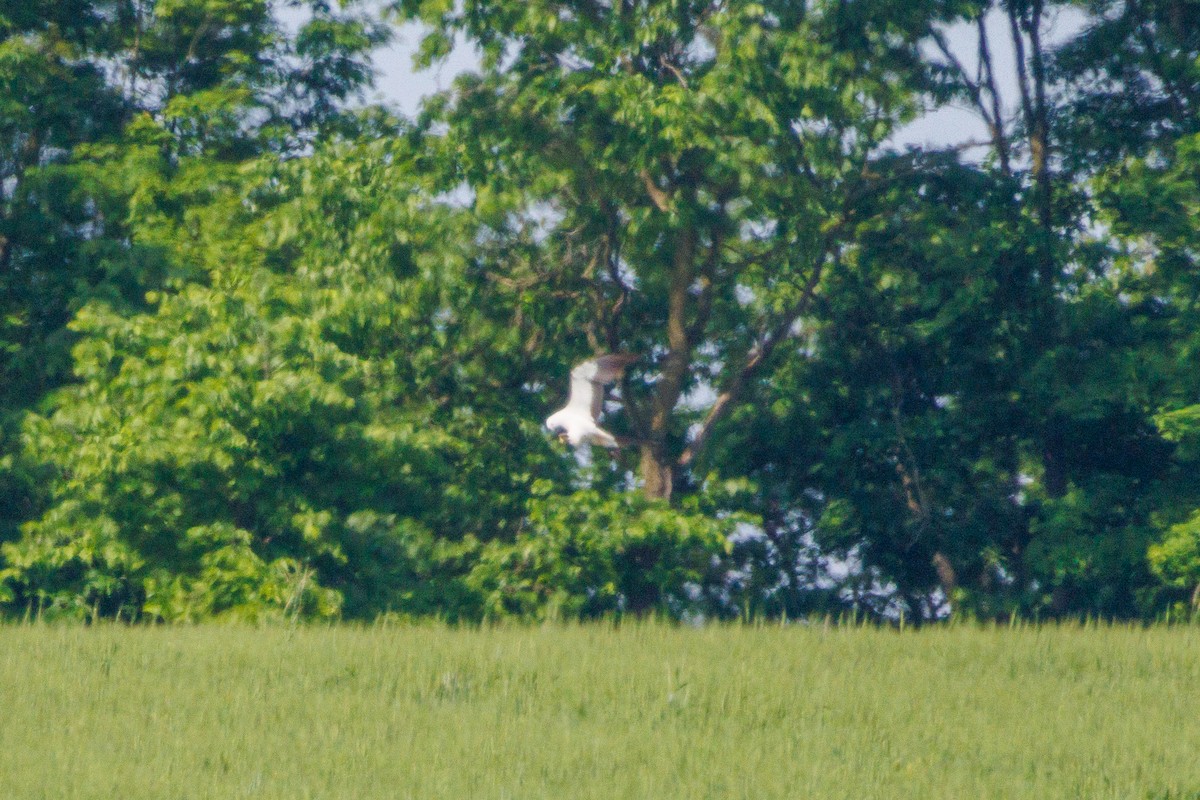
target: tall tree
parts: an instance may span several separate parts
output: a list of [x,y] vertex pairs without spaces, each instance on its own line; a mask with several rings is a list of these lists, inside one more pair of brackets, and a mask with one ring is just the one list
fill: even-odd
[[542,310],[529,335],[572,342],[570,352],[625,350],[646,354],[639,376],[622,383],[624,425],[637,443],[641,487],[649,497],[666,497],[695,480],[715,429],[746,398],[747,385],[772,369],[776,352],[801,329],[827,272],[841,261],[860,200],[876,189],[871,157],[898,122],[914,115],[915,31],[925,24],[925,8],[864,3],[736,2],[469,2],[452,8],[443,3],[403,0],[395,5],[401,14],[432,26],[422,48],[427,61],[442,55],[458,35],[483,52],[481,72],[460,78],[451,94],[428,107],[428,119],[447,122],[459,180],[466,180],[490,237],[529,244],[495,263],[497,278],[512,286],[522,308]]
[[4,547],[3,587],[11,607],[68,615],[104,614],[180,620],[219,615],[369,616],[387,611],[475,617],[482,611],[461,579],[479,542],[515,534],[533,476],[555,477],[555,463],[524,396],[508,385],[504,328],[489,318],[491,305],[467,272],[466,235],[452,211],[431,202],[416,181],[411,151],[394,138],[358,145],[328,144],[309,157],[277,163],[271,157],[236,170],[214,171],[203,157],[181,168],[203,192],[160,199],[188,205],[188,219],[176,222],[148,201],[130,222],[136,237],[152,241],[175,270],[196,279],[151,295],[145,312],[134,314],[94,301],[76,315],[74,365],[79,382],[53,394],[46,415],[28,418],[25,437],[50,490],[45,514],[25,525],[21,539]]
[[[202,155],[216,163],[232,164],[266,152],[287,153],[306,146],[320,130],[339,125],[340,109],[370,80],[368,51],[387,36],[384,27],[352,11],[341,12],[322,1],[291,4],[303,14],[299,33],[292,37],[277,19],[280,3],[269,0],[208,0],[199,4],[162,0],[0,2],[0,310],[0,450],[0,539],[13,537],[18,524],[36,513],[36,483],[13,455],[20,414],[40,403],[48,392],[70,380],[72,335],[66,324],[87,300],[102,297],[131,309],[144,308],[144,293],[186,275],[172,275],[156,247],[131,233],[129,221],[153,184],[160,199],[172,192],[161,187],[181,178],[180,162]],[[188,212],[179,204],[158,209],[179,219]],[[177,197],[197,198],[189,189]]]
[[[912,615],[938,614],[946,608],[988,616],[1015,613],[1143,614],[1151,579],[1145,557],[1170,448],[1151,421],[1165,377],[1154,354],[1167,331],[1150,306],[1121,299],[1111,254],[1089,232],[1097,218],[1088,181],[1103,165],[1082,139],[1080,98],[1112,91],[1090,77],[1111,67],[1110,53],[1081,55],[1111,23],[1096,17],[1065,43],[1051,43],[1051,20],[1067,6],[1023,1],[962,4],[928,21],[930,100],[966,104],[984,123],[988,139],[963,146],[982,156],[974,167],[955,163],[953,151],[921,159],[864,207],[843,267],[824,284],[812,327],[812,351],[757,388],[773,418],[730,434],[729,466],[753,477],[773,556],[793,570],[812,562],[812,543],[856,566],[841,594],[877,609],[896,601]],[[1001,73],[1004,52],[1012,54],[1011,74]],[[1162,81],[1147,74],[1138,85],[1155,86]],[[1145,146],[1145,130],[1125,145]],[[780,581],[797,585],[785,568]],[[792,435],[769,437],[783,427]]]
[[[1009,226],[1013,242],[1028,243],[1032,334],[1022,347],[1023,375],[1012,388],[1022,400],[1013,435],[1014,498],[1020,498],[1026,514],[1024,545],[1013,552],[1002,548],[1005,574],[1025,583],[1018,609],[1043,613],[1098,613],[1126,616],[1142,613],[1151,582],[1144,554],[1153,534],[1150,518],[1159,502],[1171,448],[1152,421],[1168,379],[1155,353],[1169,334],[1154,303],[1132,301],[1121,260],[1108,246],[1108,235],[1094,236],[1101,215],[1092,178],[1123,157],[1169,141],[1190,123],[1166,111],[1188,101],[1179,70],[1186,62],[1188,26],[1178,26],[1185,9],[1150,3],[1093,3],[1061,4],[1008,0],[983,5],[972,14],[978,47],[966,57],[934,30],[944,86],[973,106],[989,128],[994,169],[1015,181]],[[1068,9],[1083,11],[1079,30],[1064,41],[1050,43],[1051,20]],[[1010,49],[1016,59],[1008,83],[995,72],[999,47]],[[997,17],[1007,34],[995,41]]]

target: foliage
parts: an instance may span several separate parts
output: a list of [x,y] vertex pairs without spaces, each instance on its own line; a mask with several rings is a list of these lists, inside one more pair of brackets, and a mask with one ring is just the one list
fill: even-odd
[[[0,2],[0,598],[9,612],[175,620],[290,617],[586,618],[629,611],[681,618],[854,612],[881,618],[1060,616],[1150,617],[1197,602],[1200,415],[1197,210],[1200,206],[1197,4],[1181,0],[826,2],[396,0],[382,10],[309,0],[284,5],[270,0]],[[430,66],[460,41],[476,48],[481,62],[408,122],[359,103],[372,78],[370,55],[398,20],[424,26],[418,61]],[[557,450],[536,424],[560,402],[570,364],[604,350],[640,354],[605,422],[630,445],[603,457]],[[984,122],[986,141],[952,149],[895,147],[890,136],[924,109],[965,104]],[[1071,8],[1083,24],[1050,43],[1052,19]]]
[[1194,593],[1200,585],[1200,513],[1196,513],[1186,521],[1172,526],[1163,540],[1149,549],[1149,556],[1151,564],[1156,573],[1169,585],[1180,588],[1190,589],[1194,592],[1190,600],[1193,609],[1199,602]]
[[721,559],[737,519],[720,520],[700,513],[681,513],[664,502],[626,493],[606,497],[590,490],[567,495],[549,495],[531,499],[526,526],[513,541],[494,542],[483,550],[467,581],[483,595],[486,616],[561,619],[595,617],[615,612],[643,613],[653,611],[673,616],[726,612],[715,595],[722,589]]
[[1129,4],[1112,0],[1083,0],[1079,3],[1089,14],[1087,27],[1055,52],[1054,71],[1070,81],[1071,93],[1064,98],[1064,111],[1059,122],[1063,144],[1062,153],[1073,168],[1091,171],[1111,165],[1128,156],[1141,156],[1200,131],[1200,120],[1194,112],[1200,97],[1200,65],[1195,58],[1200,49],[1200,8],[1189,0],[1151,0]]
[[1200,485],[1195,476],[1200,457],[1200,406],[1194,401],[1200,388],[1194,364],[1200,343],[1196,299],[1200,239],[1195,222],[1200,218],[1200,134],[1191,133],[1169,144],[1161,144],[1148,156],[1119,161],[1097,179],[1104,211],[1120,241],[1121,288],[1131,300],[1150,310],[1166,333],[1150,353],[1165,387],[1154,423],[1174,447],[1172,462],[1164,474],[1163,504],[1156,516],[1161,541],[1149,549],[1149,561],[1156,574],[1175,590],[1164,595],[1167,599],[1197,605],[1200,578],[1190,562],[1198,541],[1194,520],[1200,505]]
[[[545,458],[546,445],[531,425],[479,418],[489,394],[462,375],[473,364],[457,361],[481,320],[464,300],[463,258],[441,243],[455,238],[452,216],[401,190],[407,169],[403,148],[383,144],[352,148],[334,146],[312,158],[239,172],[222,190],[206,175],[210,203],[190,203],[184,225],[170,225],[155,208],[137,226],[180,274],[203,277],[148,296],[151,310],[132,316],[95,303],[76,315],[75,369],[81,383],[56,394],[48,415],[30,418],[25,443],[53,477],[50,506],[6,552],[13,603],[78,614],[94,610],[181,620],[218,614],[296,613],[321,616],[338,612],[343,589],[351,616],[421,605],[412,597],[414,576],[429,568],[431,530],[450,542],[496,536],[521,505],[521,459]],[[512,472],[492,470],[490,460],[503,461]]]
[[[638,441],[638,477],[647,496],[663,497],[692,480],[691,467],[703,459],[708,436],[720,419],[744,401],[743,388],[757,373],[769,374],[770,357],[810,308],[822,274],[842,252],[858,200],[876,189],[869,166],[876,147],[917,108],[917,37],[928,11],[923,4],[903,13],[876,13],[872,3],[622,3],[608,7],[576,2],[471,2],[451,8],[443,3],[400,0],[399,12],[431,26],[422,51],[433,60],[460,34],[481,49],[483,67],[426,110],[428,120],[444,124],[454,157],[454,179],[472,186],[475,210],[489,237],[525,244],[496,258],[495,271],[520,291],[523,321],[540,340],[570,343],[570,353],[618,349],[647,354],[640,368],[658,379],[624,383],[622,422]],[[723,399],[704,410],[686,401],[691,391],[716,390]]]
[[[354,99],[371,76],[367,53],[389,35],[383,25],[351,10],[336,10],[322,0],[290,4],[308,12],[297,36],[289,36],[274,16],[279,4],[270,0],[210,0],[195,4],[161,0],[75,0],[56,2],[0,2],[0,309],[0,447],[7,455],[0,462],[0,541],[14,537],[20,522],[36,514],[43,497],[29,466],[14,458],[19,416],[71,379],[71,318],[89,299],[104,298],[118,307],[143,308],[145,292],[162,285],[162,263],[152,248],[131,245],[130,216],[144,218],[137,208],[147,190],[180,203],[195,202],[210,174],[196,160],[215,170],[266,152],[295,152],[321,131],[341,127],[345,102]],[[190,168],[175,172],[179,161],[187,161]],[[163,211],[180,216],[178,204]]]

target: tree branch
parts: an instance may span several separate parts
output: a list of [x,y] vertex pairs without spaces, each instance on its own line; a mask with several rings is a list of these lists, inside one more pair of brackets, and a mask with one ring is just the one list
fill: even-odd
[[1030,12],[1029,29],[1034,97],[1034,116],[1031,131],[1031,152],[1039,196],[1039,213],[1043,227],[1049,235],[1053,222],[1053,202],[1050,161],[1049,123],[1046,104],[1045,89],[1046,79],[1043,50],[1041,46],[1040,25],[1044,7],[1043,0],[1033,0]]
[[671,209],[671,199],[670,195],[656,184],[647,169],[643,168],[639,173],[647,192],[656,208],[665,213],[670,213]]
[[659,55],[659,64],[671,72],[679,82],[684,89],[690,88],[688,82],[677,66],[672,63],[668,60],[667,55],[664,53]]
[[[714,280],[724,241],[721,231],[715,229],[712,233],[712,240],[700,275],[696,281],[699,285],[699,292],[696,299],[696,310],[692,321],[687,330],[688,347],[693,348],[698,344],[704,333],[711,313]],[[725,213],[724,203],[720,212]]]
[[[606,265],[608,277],[619,290],[620,295],[608,312],[606,323],[606,339],[608,352],[616,352],[620,350],[619,320],[631,294],[632,290],[620,274],[620,248],[621,244],[619,219],[615,210],[610,203],[606,202],[602,204],[606,211],[609,227],[605,234],[606,240]],[[641,405],[631,387],[628,371],[624,371],[620,380],[622,402],[631,427],[635,433],[638,440],[646,440],[648,433],[645,416]]]
[[748,352],[746,360],[713,403],[692,440],[684,450],[679,459],[680,466],[687,466],[693,462],[705,446],[716,425],[728,415],[741,397],[747,385],[780,343],[791,336],[793,327],[797,319],[809,309],[819,283],[830,247],[831,236],[827,236],[826,243],[818,257],[797,301],[781,318]]
[[931,37],[944,57],[953,68],[969,95],[977,111],[983,119],[990,130],[994,131],[1000,127],[1002,121],[993,117],[984,100],[980,84],[970,78],[964,66],[959,59],[955,56],[941,32],[934,28],[930,30]]
[[989,42],[986,30],[984,12],[976,18],[980,55],[980,62],[992,106],[992,121],[988,124],[1000,164],[1002,173],[1007,177],[1011,176],[1010,157],[1010,148],[1003,122],[1003,112],[1000,95],[997,89]]

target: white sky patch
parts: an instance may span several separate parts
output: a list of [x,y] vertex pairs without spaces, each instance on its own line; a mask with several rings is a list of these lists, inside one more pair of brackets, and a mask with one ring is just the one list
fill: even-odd
[[[908,147],[935,148],[961,146],[970,142],[988,142],[989,136],[985,123],[969,104],[959,103],[934,109],[899,129],[884,144],[885,148],[904,149]],[[994,10],[985,21],[992,64],[1002,102],[1002,118],[1012,120],[1020,105],[1015,54],[1008,17]],[[974,23],[963,22],[943,29],[949,48],[970,76],[974,76],[978,67],[978,31]],[[1087,24],[1089,16],[1077,9],[1069,8],[1047,16],[1041,32],[1043,46],[1049,48],[1061,43],[1078,33]],[[921,49],[926,58],[942,62],[943,58],[934,42],[925,42]]]
[[450,88],[455,78],[466,72],[478,69],[481,61],[478,52],[459,38],[449,56],[443,61],[426,70],[417,70],[413,65],[413,57],[426,30],[422,23],[411,22],[397,26],[394,40],[388,45],[377,49],[373,55],[378,72],[375,99],[394,105],[405,115],[411,117],[416,115],[424,98]]

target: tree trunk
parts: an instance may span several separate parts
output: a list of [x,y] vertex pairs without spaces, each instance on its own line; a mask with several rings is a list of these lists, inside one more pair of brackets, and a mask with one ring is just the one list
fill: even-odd
[[640,471],[643,481],[643,492],[646,497],[653,499],[670,499],[672,494],[674,465],[664,455],[661,447],[654,444],[646,444],[641,447]]
[[940,551],[936,551],[932,558],[933,565],[938,576],[939,582],[946,597],[947,604],[951,607],[951,613],[953,613],[954,596],[958,583],[956,571],[947,556]]

